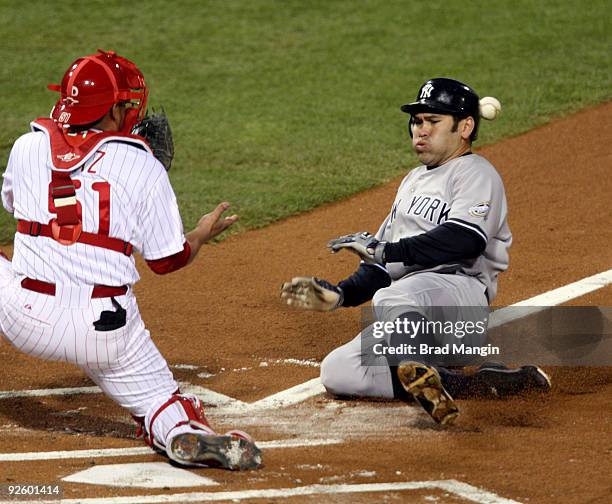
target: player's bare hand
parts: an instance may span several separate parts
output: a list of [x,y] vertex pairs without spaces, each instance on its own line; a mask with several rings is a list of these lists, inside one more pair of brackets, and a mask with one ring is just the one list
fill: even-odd
[[202,216],[194,230],[197,234],[199,240],[202,244],[209,241],[217,236],[227,229],[237,221],[239,217],[235,214],[228,217],[223,217],[224,212],[229,209],[230,205],[228,202],[222,202],[211,212]]
[[343,298],[342,290],[338,287],[324,280],[312,277],[295,277],[289,282],[282,284],[280,298],[286,303],[291,306],[303,309],[319,311],[332,311],[342,304]]

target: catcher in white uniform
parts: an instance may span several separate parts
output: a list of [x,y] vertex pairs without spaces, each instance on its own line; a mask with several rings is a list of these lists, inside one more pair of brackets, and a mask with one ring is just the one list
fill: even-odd
[[[2,196],[4,208],[18,220],[12,263],[0,256],[0,329],[9,342],[22,352],[45,359],[60,360],[77,364],[111,398],[129,411],[138,423],[147,443],[173,460],[184,465],[209,465],[238,470],[259,467],[262,454],[248,435],[238,430],[219,435],[210,427],[198,397],[180,393],[178,385],[142,321],[132,287],[139,279],[132,252],[138,251],[156,273],[163,274],[177,270],[193,261],[202,245],[232,225],[238,216],[222,217],[229,205],[223,202],[212,212],[203,216],[194,230],[184,235],[176,199],[167,174],[173,150],[166,121],[156,132],[149,118],[145,116],[148,91],[142,74],[132,62],[111,52],[102,51],[73,61],[60,84],[48,86],[61,94],[49,117],[32,121],[32,131],[20,137],[13,146],[3,179]],[[160,145],[152,146],[133,131],[145,132]],[[163,155],[166,167],[152,154],[157,148]]]
[[[533,365],[511,370],[498,363],[484,364],[475,374],[449,369],[452,359],[439,357],[432,349],[444,347],[454,339],[475,348],[484,343],[486,336],[486,314],[489,303],[495,298],[498,273],[507,269],[512,236],[507,223],[507,206],[503,182],[496,170],[485,158],[471,152],[472,142],[477,138],[480,116],[478,95],[469,86],[452,79],[434,78],[421,85],[416,101],[400,108],[410,115],[409,131],[414,149],[422,165],[411,171],[401,183],[389,214],[375,236],[363,231],[329,241],[328,246],[333,253],[345,249],[358,255],[362,260],[357,272],[336,285],[314,277],[297,277],[282,286],[281,297],[291,306],[328,312],[342,306],[357,306],[372,299],[375,322],[350,342],[332,351],[321,363],[321,381],[328,391],[336,395],[416,399],[437,423],[449,424],[458,416],[458,409],[453,398],[476,394],[510,395],[532,387],[547,391],[551,384],[543,371]],[[485,320],[485,331],[474,331],[469,335],[427,333],[425,324],[434,321],[477,325]],[[417,353],[404,351],[413,343]],[[388,326],[382,336],[375,331]],[[418,351],[423,343],[428,352]]]

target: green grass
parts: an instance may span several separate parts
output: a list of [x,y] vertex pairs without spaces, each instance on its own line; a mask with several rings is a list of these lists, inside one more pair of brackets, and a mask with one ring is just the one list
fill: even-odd
[[[187,229],[219,200],[228,199],[242,216],[238,230],[263,225],[384,182],[415,165],[400,104],[413,100],[421,83],[432,76],[449,76],[468,82],[482,95],[498,96],[504,108],[500,120],[483,124],[478,146],[523,132],[550,119],[611,98],[609,2],[598,0],[583,4],[571,1],[376,1],[275,1],[265,0],[105,2],[0,2],[0,24],[2,36],[0,78],[3,127],[0,132],[0,158],[5,164],[13,139],[25,132],[31,119],[48,113],[56,97],[44,87],[58,81],[72,59],[100,48],[112,49],[138,63],[151,87],[150,105],[163,104],[173,123],[177,153],[171,176]],[[0,242],[11,241],[14,225],[10,216],[3,211],[0,218]]]

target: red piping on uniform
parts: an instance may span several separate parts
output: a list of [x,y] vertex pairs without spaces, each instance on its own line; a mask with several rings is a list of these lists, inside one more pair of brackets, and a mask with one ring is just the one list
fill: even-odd
[[152,271],[159,275],[170,273],[179,269],[187,265],[188,262],[191,255],[191,248],[188,242],[185,241],[183,250],[173,255],[163,258],[155,260],[147,260],[147,264]]
[[[43,294],[53,296],[56,294],[56,284],[25,277],[21,283],[22,288]],[[100,285],[94,285],[91,296],[92,299],[113,297],[116,296],[121,296],[126,294],[128,290],[127,286],[119,286],[119,287]]]

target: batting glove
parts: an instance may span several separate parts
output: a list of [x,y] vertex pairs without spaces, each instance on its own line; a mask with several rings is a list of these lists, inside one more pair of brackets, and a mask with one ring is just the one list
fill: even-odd
[[377,240],[374,236],[367,232],[360,232],[339,237],[329,241],[327,245],[331,252],[335,253],[343,249],[346,249],[358,255],[367,263],[384,265],[385,261],[384,253],[387,242]]
[[312,277],[294,277],[291,281],[283,284],[281,288],[281,292],[280,296],[288,305],[303,309],[319,311],[331,311],[342,305],[343,299],[343,294],[342,289],[324,280]]

